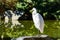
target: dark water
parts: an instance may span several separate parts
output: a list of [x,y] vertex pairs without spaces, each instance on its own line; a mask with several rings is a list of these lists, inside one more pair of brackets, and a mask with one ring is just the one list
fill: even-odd
[[[7,23],[4,21],[0,21],[0,38],[1,36],[0,40],[1,38],[5,38],[1,40],[6,40],[7,40],[11,38],[15,38],[23,36],[32,36],[40,34],[39,33],[37,29],[35,28],[32,20],[22,20],[18,21],[12,21],[14,22],[10,21]],[[45,20],[45,24],[44,33],[42,34],[45,34],[54,39],[55,40],[59,39],[60,37],[60,21],[52,20]],[[6,38],[7,38],[8,39],[6,39]]]

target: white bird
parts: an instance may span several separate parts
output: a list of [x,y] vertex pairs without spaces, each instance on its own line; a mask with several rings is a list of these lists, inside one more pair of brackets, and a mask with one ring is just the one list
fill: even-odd
[[37,12],[36,8],[34,8],[30,11],[32,11],[32,16],[35,27],[39,30],[40,30],[41,33],[43,33],[44,29],[44,21],[42,16],[38,13]]
[[[32,11],[32,16],[35,27],[39,30],[40,30],[41,33],[43,33],[44,29],[44,21],[42,16],[38,13],[37,12],[36,8],[34,8],[32,9],[33,13]],[[25,36],[27,37],[21,37],[17,38],[14,40],[19,40],[24,40],[24,38],[32,38],[32,36]],[[42,35],[39,37],[47,37],[47,35]],[[37,37],[35,36],[33,36],[33,37]],[[15,39],[12,39],[10,40],[13,40]]]

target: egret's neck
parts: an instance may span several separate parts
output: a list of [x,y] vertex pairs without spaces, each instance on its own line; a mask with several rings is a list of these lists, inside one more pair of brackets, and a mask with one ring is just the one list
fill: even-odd
[[37,14],[37,11],[33,11],[32,14],[35,14],[33,15]]

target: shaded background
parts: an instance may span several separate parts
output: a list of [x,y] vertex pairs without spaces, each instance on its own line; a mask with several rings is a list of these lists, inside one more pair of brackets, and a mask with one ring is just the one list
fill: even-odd
[[[29,19],[30,18],[31,19],[31,16],[30,16],[31,14],[29,13],[29,8],[30,6],[29,6],[29,3],[32,3],[34,7],[36,7],[38,12],[43,16],[43,18],[49,20],[50,19],[54,20],[55,18],[56,20],[60,19],[60,0],[0,0],[0,14],[3,15],[3,13],[5,10],[11,9],[11,10],[23,10],[25,13],[24,16],[21,18],[22,20],[23,18],[25,19],[26,18],[26,19]],[[25,14],[27,14],[26,16]],[[27,17],[26,17],[27,16]],[[25,18],[24,17],[25,17]]]

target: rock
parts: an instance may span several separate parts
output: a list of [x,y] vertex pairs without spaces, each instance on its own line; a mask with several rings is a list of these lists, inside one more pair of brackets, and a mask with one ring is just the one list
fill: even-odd
[[[46,35],[41,35],[40,37],[38,36],[29,36],[21,37],[13,39],[10,40],[55,40],[55,39],[50,37]],[[44,37],[43,38],[43,36],[44,36]]]

